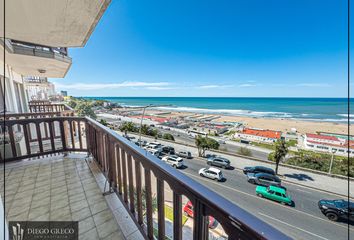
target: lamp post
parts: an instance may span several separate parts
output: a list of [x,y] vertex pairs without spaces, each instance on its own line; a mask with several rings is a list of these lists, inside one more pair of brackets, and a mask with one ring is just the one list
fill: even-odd
[[335,154],[337,150],[333,149],[331,150],[332,154],[331,161],[330,163],[329,172],[327,173],[331,174],[334,157],[334,153]]
[[172,106],[170,105],[156,105],[151,104],[141,107],[143,110],[143,111],[140,123],[139,136],[139,145],[141,148],[141,137],[142,131],[143,117],[144,119],[146,109],[152,107],[157,107]]

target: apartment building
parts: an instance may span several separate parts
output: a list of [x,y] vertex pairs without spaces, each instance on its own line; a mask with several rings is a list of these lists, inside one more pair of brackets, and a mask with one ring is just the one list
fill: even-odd
[[350,156],[354,156],[354,142],[353,140],[349,140],[332,135],[316,134],[310,134],[308,133],[303,136],[303,143],[302,147],[305,149],[315,151],[338,155],[347,156],[349,151]]
[[53,83],[51,83],[46,77],[26,76],[28,77],[24,77],[24,82],[25,90],[28,96],[29,100],[48,100],[56,95],[55,87]]

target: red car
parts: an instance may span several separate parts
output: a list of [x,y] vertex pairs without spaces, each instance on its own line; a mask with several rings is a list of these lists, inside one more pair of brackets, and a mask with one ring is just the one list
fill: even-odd
[[[188,201],[186,205],[183,208],[183,210],[184,214],[192,218],[194,217],[194,215],[193,206],[191,201]],[[214,217],[210,216],[209,217],[208,227],[210,228],[213,229],[217,226],[218,223]]]

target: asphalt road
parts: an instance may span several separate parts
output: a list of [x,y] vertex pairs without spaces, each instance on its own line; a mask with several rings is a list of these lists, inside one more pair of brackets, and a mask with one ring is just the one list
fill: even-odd
[[[182,133],[178,133],[168,130],[161,129],[157,129],[162,133],[169,133],[173,135],[175,139],[176,142],[178,142],[187,144],[195,146],[195,142],[194,138],[189,137],[188,134]],[[240,151],[241,146],[225,143],[227,144],[220,144],[220,146],[219,150],[226,151],[230,153],[234,153],[236,154]],[[252,154],[252,157],[258,158],[264,160],[268,160],[268,153],[263,151],[252,149],[249,148]],[[244,145],[245,148],[248,145]]]
[[[337,199],[337,196],[291,184],[283,184],[295,203],[295,207],[284,206],[276,202],[258,197],[255,193],[256,185],[248,183],[245,175],[240,170],[222,170],[226,180],[225,182],[219,182],[198,176],[199,169],[207,166],[204,159],[195,158],[184,160],[187,167],[181,171],[216,192],[273,226],[295,239],[349,239],[348,234],[348,225],[344,222],[330,222],[319,210],[317,205],[318,199]],[[352,238],[354,235],[354,226],[350,226],[350,231]]]
[[[322,191],[304,187],[294,184],[286,183],[282,184],[287,188],[288,193],[292,198],[295,203],[295,207],[285,206],[273,201],[256,196],[255,191],[256,186],[247,182],[246,176],[239,169],[229,170],[222,169],[226,182],[218,182],[199,176],[198,172],[200,168],[207,167],[206,160],[202,158],[195,158],[193,159],[184,159],[186,168],[180,170],[185,174],[211,189],[269,224],[295,239],[331,239],[342,240],[350,239],[348,232],[353,240],[354,232],[354,225],[349,225],[349,232],[348,229],[348,224],[344,222],[334,222],[330,221],[322,214],[318,208],[317,203],[320,199],[338,199],[339,197],[333,194],[329,194]],[[177,152],[186,149],[183,146],[176,144],[171,144]]]

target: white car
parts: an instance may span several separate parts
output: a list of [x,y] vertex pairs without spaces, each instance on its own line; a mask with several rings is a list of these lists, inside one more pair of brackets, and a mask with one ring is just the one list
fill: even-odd
[[224,178],[222,173],[219,169],[212,167],[208,168],[204,168],[200,169],[198,173],[199,173],[200,176],[209,178],[215,180],[220,181]]
[[171,156],[166,156],[162,158],[162,162],[163,161],[172,166],[176,168],[181,168],[183,165],[183,160],[182,158],[175,155],[169,155]]
[[157,157],[160,157],[161,151],[157,149],[148,149],[147,151],[153,155]]
[[143,148],[147,150],[151,149],[155,149],[160,151],[162,150],[162,146],[161,144],[156,142],[151,142],[153,143],[149,143]]

